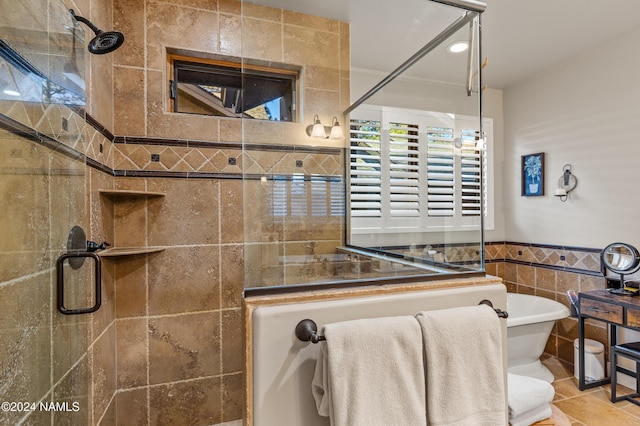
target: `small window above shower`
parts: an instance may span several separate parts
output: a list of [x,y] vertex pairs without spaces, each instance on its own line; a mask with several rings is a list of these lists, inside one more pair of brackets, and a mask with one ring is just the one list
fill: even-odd
[[274,121],[296,122],[297,87],[299,70],[295,67],[285,65],[269,66],[229,57],[203,58],[188,57],[168,54],[170,79],[169,89],[170,107],[172,112]]

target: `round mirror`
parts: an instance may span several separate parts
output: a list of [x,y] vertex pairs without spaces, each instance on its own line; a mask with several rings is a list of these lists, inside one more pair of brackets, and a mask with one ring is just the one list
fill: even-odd
[[612,243],[603,249],[601,256],[602,262],[605,267],[613,272],[621,274],[627,274],[637,271],[640,264],[640,254],[636,248],[629,244],[623,243]]

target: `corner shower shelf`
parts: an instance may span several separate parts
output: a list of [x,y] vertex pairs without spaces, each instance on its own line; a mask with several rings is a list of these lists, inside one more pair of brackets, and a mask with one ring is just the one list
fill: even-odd
[[117,197],[134,196],[144,197],[148,196],[153,197],[162,197],[166,194],[161,192],[148,191],[126,190],[99,190],[99,193],[102,195]]
[[108,257],[129,256],[142,254],[146,254],[158,252],[165,250],[165,247],[158,247],[151,246],[147,247],[116,247],[107,249],[96,253],[101,257]]

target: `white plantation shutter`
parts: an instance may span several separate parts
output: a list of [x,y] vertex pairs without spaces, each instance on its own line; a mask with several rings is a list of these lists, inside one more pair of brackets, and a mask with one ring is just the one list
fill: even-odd
[[290,216],[307,216],[307,184],[304,175],[295,174],[291,177],[289,202],[290,206]]
[[345,189],[343,180],[340,178],[330,178],[329,181],[329,188],[330,194],[329,199],[330,213],[329,211],[330,216],[335,217],[344,217],[345,213]]
[[382,217],[382,181],[381,158],[381,130],[380,121],[358,120],[352,119],[350,125],[350,176],[351,216],[356,217]]
[[427,172],[428,216],[453,216],[455,212],[455,162],[454,139],[454,128],[428,126],[427,137]]
[[311,216],[317,216],[322,217],[327,216],[327,208],[328,182],[326,178],[319,176],[312,176],[310,184],[311,184]]
[[316,175],[307,176],[300,174],[295,174],[289,177],[277,175],[271,177],[271,187],[270,191],[271,197],[271,213],[274,217],[293,218],[307,218],[308,216],[324,218],[329,217],[344,217],[344,207],[345,203],[344,182],[341,177]]
[[482,185],[481,175],[482,171],[481,152],[477,147],[476,134],[479,139],[479,133],[474,130],[463,129],[461,133],[462,146],[461,149],[461,165],[460,169],[461,175],[461,204],[463,216],[480,216],[482,213],[481,199]]
[[276,217],[283,217],[288,214],[287,209],[287,181],[285,177],[279,177],[277,176],[273,178],[271,193],[271,205],[272,215]]
[[350,159],[350,207],[352,232],[359,233],[431,231],[438,231],[445,227],[452,230],[473,228],[482,225],[482,220],[491,227],[493,223],[492,213],[488,207],[490,174],[488,150],[492,132],[492,120],[484,119],[483,130],[487,136],[485,144],[478,144],[480,131],[477,117],[386,107],[367,106],[352,113]]
[[420,173],[418,124],[389,123],[389,183],[390,205],[390,215],[394,217],[420,217]]

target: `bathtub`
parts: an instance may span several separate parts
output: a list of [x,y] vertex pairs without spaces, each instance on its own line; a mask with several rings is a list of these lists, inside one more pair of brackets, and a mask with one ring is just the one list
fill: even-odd
[[541,363],[540,358],[551,333],[555,321],[570,316],[570,310],[562,304],[553,300],[537,296],[523,294],[507,293],[507,310],[509,314],[507,321],[507,363],[509,372],[541,379],[551,383],[554,378],[552,373]]

